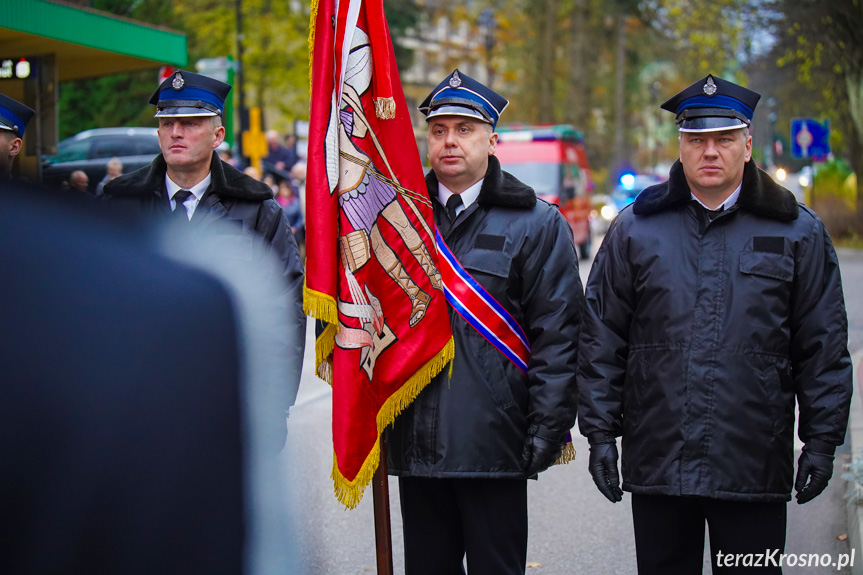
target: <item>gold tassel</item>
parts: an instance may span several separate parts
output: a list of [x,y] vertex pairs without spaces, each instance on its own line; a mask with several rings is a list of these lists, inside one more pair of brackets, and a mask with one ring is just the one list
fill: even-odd
[[374,101],[376,116],[380,119],[394,119],[396,115],[396,104],[394,98],[376,98]]
[[318,377],[323,380],[332,385],[333,357],[335,342],[335,336],[338,330],[335,324],[327,324],[326,328],[317,338],[315,342],[315,366]]
[[570,463],[575,460],[576,456],[576,450],[571,442],[567,442],[564,447],[561,455],[558,459],[553,465],[562,465]]
[[[451,338],[440,352],[433,357],[402,385],[402,387],[387,400],[378,413],[376,419],[378,435],[382,433],[388,425],[392,424],[397,416],[407,407],[433,378],[444,369],[454,356],[454,340]],[[372,480],[380,460],[380,442],[378,439],[353,481],[349,481],[339,471],[335,453],[333,459],[333,470],[331,476],[334,482],[334,492],[339,501],[349,509],[356,507],[362,498],[365,489]]]

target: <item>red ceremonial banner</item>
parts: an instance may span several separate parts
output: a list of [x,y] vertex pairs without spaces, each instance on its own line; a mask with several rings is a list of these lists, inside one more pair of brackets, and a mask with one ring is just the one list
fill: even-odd
[[316,372],[332,384],[334,464],[332,474],[337,498],[349,508],[357,506],[380,461],[380,433],[454,357],[452,335],[435,251],[433,218],[411,120],[398,77],[392,45],[381,0],[329,0],[321,0],[313,5],[310,44],[312,64],[310,129],[306,190],[307,236],[307,264],[304,306],[306,313],[328,324],[316,341]]

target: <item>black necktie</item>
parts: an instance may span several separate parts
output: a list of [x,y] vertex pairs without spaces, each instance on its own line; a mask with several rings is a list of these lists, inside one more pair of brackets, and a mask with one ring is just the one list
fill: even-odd
[[455,221],[457,216],[456,212],[459,207],[463,205],[463,202],[461,198],[458,194],[452,194],[448,199],[446,203],[446,208],[448,217],[451,223]]
[[186,208],[183,204],[192,194],[187,190],[180,190],[175,193],[174,198],[175,204],[174,215],[176,219],[182,218],[182,220],[188,223],[189,220]]
[[696,212],[702,213],[706,215],[711,222],[720,214],[724,211],[724,205],[715,210],[711,210],[703,205],[697,200],[693,199],[692,201],[695,206]]
[[715,219],[718,215],[724,211],[724,205],[717,208],[719,209],[713,210],[707,210],[709,216],[711,220]]

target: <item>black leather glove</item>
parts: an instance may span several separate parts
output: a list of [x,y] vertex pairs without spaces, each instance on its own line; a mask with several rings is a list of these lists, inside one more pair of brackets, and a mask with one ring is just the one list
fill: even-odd
[[599,490],[611,503],[621,502],[623,493],[620,487],[620,482],[617,464],[619,458],[615,439],[593,442],[591,440],[589,462],[589,470],[594,482]]
[[560,434],[545,432],[541,432],[538,426],[530,426],[523,448],[521,466],[528,478],[532,477],[547,469],[561,456],[563,447],[563,439],[557,440],[552,437]]
[[798,504],[803,504],[813,499],[823,492],[833,474],[835,446],[819,440],[813,439],[804,446],[798,462],[798,468],[794,487]]

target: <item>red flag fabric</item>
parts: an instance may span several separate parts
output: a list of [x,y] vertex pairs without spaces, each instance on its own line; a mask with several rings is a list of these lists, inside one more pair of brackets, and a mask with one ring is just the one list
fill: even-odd
[[409,114],[399,80],[391,41],[381,0],[321,0],[313,5],[310,44],[312,64],[311,108],[306,190],[307,234],[307,264],[304,306],[307,314],[327,323],[316,344],[317,374],[330,382],[333,389],[333,478],[337,498],[348,507],[357,506],[380,461],[380,433],[451,360],[455,350],[435,252],[433,216]]

